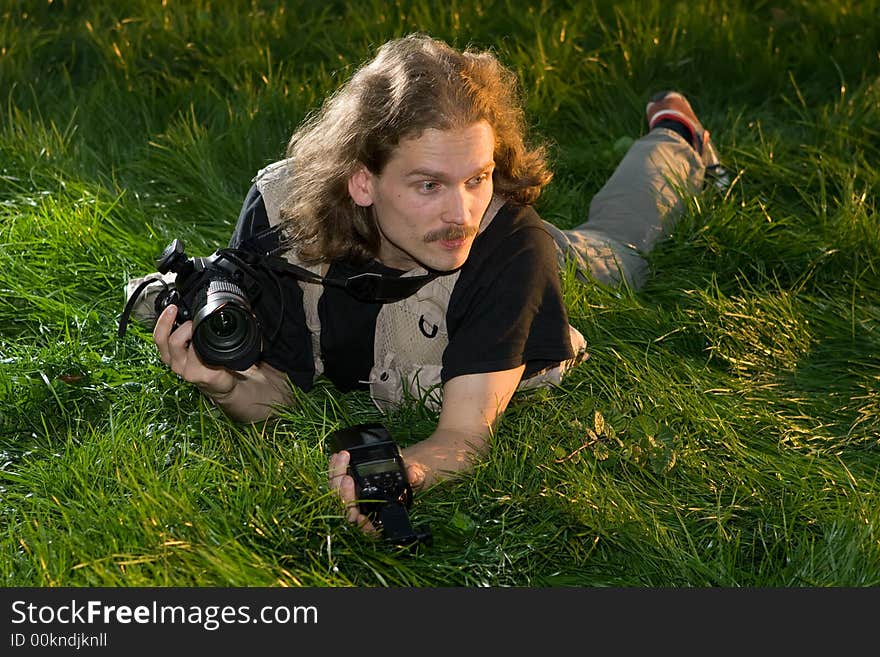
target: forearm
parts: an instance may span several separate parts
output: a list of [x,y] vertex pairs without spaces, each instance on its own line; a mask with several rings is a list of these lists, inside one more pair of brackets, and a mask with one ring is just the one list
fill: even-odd
[[459,376],[448,381],[444,387],[444,400],[437,428],[430,437],[403,450],[402,455],[407,466],[411,484],[417,489],[427,487],[450,476],[471,470],[475,462],[488,452],[490,434],[496,422],[505,409],[521,378],[524,369],[523,365],[509,370]]
[[263,420],[273,415],[277,406],[289,405],[293,402],[290,385],[286,376],[278,370],[264,363],[260,363],[241,373],[236,373],[236,383],[229,391],[221,394],[213,393],[203,389],[204,394],[210,399],[229,417],[240,422],[255,422]]

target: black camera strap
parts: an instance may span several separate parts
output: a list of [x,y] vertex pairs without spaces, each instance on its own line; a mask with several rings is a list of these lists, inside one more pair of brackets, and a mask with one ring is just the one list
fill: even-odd
[[277,273],[285,272],[292,275],[301,281],[341,289],[359,301],[367,303],[393,303],[410,297],[436,278],[455,272],[439,272],[428,270],[428,273],[420,276],[397,276],[372,272],[366,272],[345,278],[339,278],[323,276],[289,261],[281,254],[286,250],[284,234],[284,229],[279,225],[275,225],[258,232],[242,242],[237,249],[225,249],[239,254],[243,251],[255,254],[262,253],[262,258],[268,261],[264,263]]
[[117,334],[118,339],[123,338],[127,330],[131,314],[138,301],[141,294],[146,287],[150,284],[156,282],[161,283],[167,290],[168,286],[161,277],[150,278],[148,277],[141,282],[129,297],[120,318]]
[[391,276],[373,272],[367,272],[344,278],[327,277],[319,275],[307,269],[291,263],[279,257],[273,257],[276,261],[266,264],[277,273],[289,273],[301,281],[319,284],[344,290],[356,300],[369,303],[393,303],[404,299],[416,293],[425,285],[438,277],[440,273],[432,272],[424,275],[408,277],[402,276]]
[[393,303],[412,296],[425,285],[440,276],[451,272],[438,272],[432,271],[420,276],[399,276],[382,274],[377,272],[366,272],[345,278],[323,277],[303,267],[293,264],[281,255],[286,248],[284,244],[284,229],[279,225],[275,225],[258,232],[242,242],[238,248],[221,249],[218,253],[227,252],[239,256],[244,253],[253,254],[261,254],[262,263],[277,273],[289,273],[301,281],[313,283],[345,290],[349,295],[359,301],[369,303]]

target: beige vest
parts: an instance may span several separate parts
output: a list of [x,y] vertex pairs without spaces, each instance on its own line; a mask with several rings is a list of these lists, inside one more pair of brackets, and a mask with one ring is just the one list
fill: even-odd
[[[442,399],[441,378],[442,358],[449,341],[446,323],[446,310],[460,271],[434,279],[415,294],[401,301],[383,305],[377,317],[374,347],[374,364],[367,381],[372,399],[379,409],[387,411],[407,399],[418,399],[434,410],[439,410]],[[259,171],[254,181],[262,196],[271,226],[281,222],[280,209],[287,192],[289,160],[281,160]],[[569,326],[572,345],[576,354],[574,358],[522,380],[518,389],[522,390],[559,383],[567,370],[587,358],[585,338],[573,327]],[[320,345],[321,328],[318,312],[318,303],[324,287],[316,283],[298,282],[302,289],[306,322],[311,335],[316,377],[323,373]],[[304,265],[291,251],[284,255],[290,262],[322,275],[326,272],[327,266]],[[495,196],[480,229],[485,229],[505,201]],[[426,269],[418,268],[408,272],[403,276],[419,276],[427,273]]]

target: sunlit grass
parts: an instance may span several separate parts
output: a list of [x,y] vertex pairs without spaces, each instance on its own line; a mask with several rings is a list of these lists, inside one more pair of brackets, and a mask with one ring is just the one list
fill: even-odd
[[[714,3],[514,3],[502,0],[429,2],[300,3],[6,2],[0,4],[0,575],[6,586],[876,586],[880,582],[880,240],[876,211],[880,147],[880,9],[877,2],[791,2],[732,8]],[[183,238],[190,253],[204,255],[225,243],[255,171],[282,155],[291,129],[383,41],[420,30],[461,46],[492,47],[520,76],[533,139],[549,143],[556,176],[537,208],[561,227],[582,222],[590,201],[622,155],[621,144],[643,132],[644,100],[656,89],[675,86],[689,95],[735,177],[731,188],[692,200],[673,234],[652,256],[652,277],[642,292],[583,286],[567,271],[562,278],[571,320],[587,337],[591,357],[558,388],[517,397],[494,436],[492,455],[470,474],[419,495],[413,521],[431,525],[434,544],[412,556],[378,546],[345,523],[325,480],[327,434],[344,425],[381,418],[403,444],[428,436],[437,416],[416,404],[383,418],[365,395],[319,385],[273,423],[243,427],[228,420],[159,362],[148,333],[135,325],[122,343],[115,338],[126,279],[153,271],[155,258],[173,237]]]

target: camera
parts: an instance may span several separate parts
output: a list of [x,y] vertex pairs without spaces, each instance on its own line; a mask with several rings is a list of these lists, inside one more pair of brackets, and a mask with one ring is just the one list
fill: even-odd
[[259,297],[265,282],[260,280],[262,276],[248,263],[243,254],[234,255],[228,251],[219,251],[208,257],[188,258],[181,240],[174,239],[157,260],[157,269],[161,274],[176,273],[174,283],[161,291],[155,298],[155,311],[158,316],[168,305],[177,305],[178,311],[172,330],[176,330],[184,322],[193,320],[192,344],[200,359],[206,364],[241,371],[248,369],[260,359],[263,346],[263,332],[261,323],[253,309],[254,303]]
[[181,240],[175,238],[157,259],[158,275],[130,280],[128,284],[128,300],[121,316],[117,334],[120,339],[124,338],[131,316],[150,324],[171,304],[179,308],[171,331],[188,321],[193,321],[192,345],[204,364],[240,371],[246,370],[261,359],[264,343],[271,345],[280,333],[285,317],[283,279],[294,279],[301,282],[345,290],[352,298],[368,303],[392,303],[409,297],[439,275],[434,272],[419,276],[405,277],[366,272],[344,278],[324,277],[277,254],[281,247],[266,252],[258,246],[262,239],[280,240],[281,233],[276,227],[254,236],[248,248],[221,248],[209,257],[188,258]]
[[382,533],[384,538],[395,545],[408,546],[430,542],[431,538],[430,531],[424,528],[417,531],[411,524],[408,511],[412,503],[413,493],[399,449],[384,426],[378,423],[364,423],[341,429],[330,435],[330,447],[333,453],[346,450],[350,455],[348,474],[354,479],[356,496],[360,509]]

